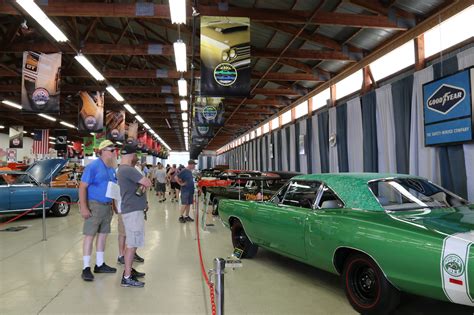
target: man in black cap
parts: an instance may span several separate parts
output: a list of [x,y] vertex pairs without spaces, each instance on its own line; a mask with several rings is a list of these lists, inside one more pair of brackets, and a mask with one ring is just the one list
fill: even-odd
[[121,207],[122,218],[126,234],[125,267],[121,282],[121,286],[128,287],[142,287],[146,284],[136,278],[146,274],[138,272],[132,268],[132,265],[137,248],[144,246],[144,212],[147,208],[146,190],[153,185],[149,179],[136,170],[134,166],[138,159],[136,154],[137,148],[135,144],[131,143],[124,146],[121,151],[122,157],[120,166],[117,172],[117,177],[122,200]]
[[190,217],[189,218],[190,207],[193,203],[194,187],[194,182],[192,172],[195,168],[196,163],[193,159],[188,161],[188,166],[181,171],[176,177],[177,182],[181,187],[181,215],[178,220],[180,223],[191,222],[195,221]]

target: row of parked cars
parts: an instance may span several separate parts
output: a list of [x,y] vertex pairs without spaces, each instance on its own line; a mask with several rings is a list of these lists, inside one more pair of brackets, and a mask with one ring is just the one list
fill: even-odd
[[218,174],[217,179],[221,179],[230,173],[235,175],[227,187],[207,187],[206,194],[210,194],[212,200],[224,225],[230,229],[233,246],[245,259],[254,257],[260,247],[341,276],[346,295],[353,308],[362,314],[388,314],[396,308],[400,300],[400,293],[405,292],[474,307],[474,205],[464,199],[424,178],[409,175],[369,173],[353,174],[349,173],[301,175],[278,173],[258,173],[230,171]]
[[0,213],[8,213],[23,212],[28,210],[32,210],[32,212],[41,213],[43,208],[43,191],[46,195],[45,209],[56,216],[65,216],[69,213],[71,206],[70,204],[78,201],[78,178],[77,174],[74,170],[66,168],[67,160],[61,159],[51,159],[38,161],[29,166],[24,170],[8,170],[4,169],[0,171]]

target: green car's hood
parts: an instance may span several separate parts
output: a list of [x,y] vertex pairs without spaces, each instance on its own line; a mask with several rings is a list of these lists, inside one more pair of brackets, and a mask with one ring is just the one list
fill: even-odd
[[462,233],[474,230],[474,204],[458,207],[446,208],[420,209],[416,210],[391,212],[389,214],[392,218],[418,227],[424,229],[444,235],[451,235],[455,233]]

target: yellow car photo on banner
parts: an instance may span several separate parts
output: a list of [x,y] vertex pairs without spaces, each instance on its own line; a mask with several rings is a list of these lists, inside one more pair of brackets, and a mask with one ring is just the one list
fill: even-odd
[[201,95],[212,96],[248,96],[250,89],[251,64],[250,53],[250,22],[249,18],[239,17],[220,17],[202,16],[201,21]]

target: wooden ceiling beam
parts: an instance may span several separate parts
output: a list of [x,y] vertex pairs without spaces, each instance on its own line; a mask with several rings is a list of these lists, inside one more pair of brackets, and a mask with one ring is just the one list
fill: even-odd
[[[49,17],[60,16],[93,17],[105,18],[105,17],[153,19],[170,19],[169,5],[152,4],[151,10],[142,15],[137,15],[137,11],[149,9],[144,7],[144,3],[128,4],[114,3],[68,2],[49,0],[46,6],[40,6]],[[206,6],[200,5],[198,11],[201,15],[210,16],[221,16],[248,17],[256,22],[274,22],[296,24],[305,24],[311,16],[310,12],[301,10],[284,10],[260,8],[254,8],[250,10],[247,8],[229,7],[227,11],[222,11],[216,6]],[[406,28],[398,26],[396,22],[390,20],[386,17],[356,14],[352,14],[329,12],[319,12],[318,15],[311,18],[308,24],[327,25],[335,25],[355,27],[406,30]],[[19,15],[19,12],[12,7],[7,0],[0,0],[0,14]],[[192,12],[190,6],[187,12]]]

